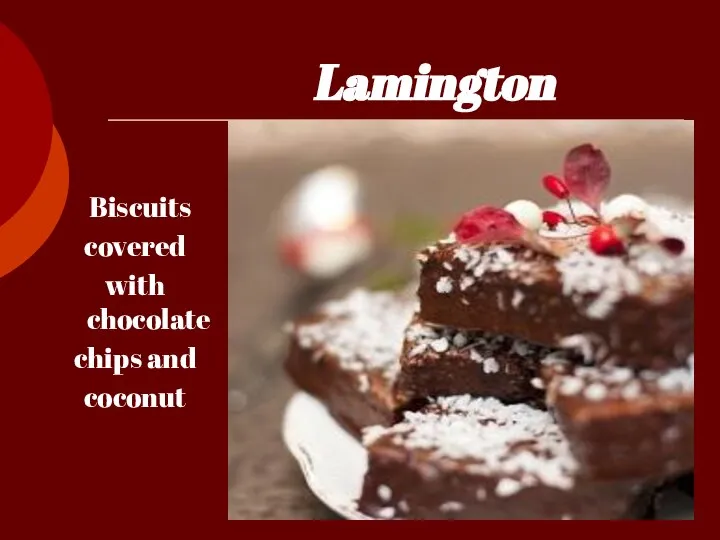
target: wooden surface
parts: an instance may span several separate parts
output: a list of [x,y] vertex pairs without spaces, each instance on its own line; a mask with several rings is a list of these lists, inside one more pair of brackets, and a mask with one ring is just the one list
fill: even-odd
[[[538,183],[542,173],[558,170],[565,146],[521,150],[507,143],[495,146],[470,142],[424,147],[388,140],[352,149],[289,154],[278,157],[236,160],[229,163],[229,348],[228,371],[228,519],[335,519],[307,490],[298,467],[282,444],[280,426],[284,405],[293,391],[281,370],[285,343],[280,329],[283,322],[305,311],[322,298],[340,294],[365,278],[363,272],[325,289],[309,289],[302,279],[284,270],[276,260],[273,212],[282,198],[301,175],[331,163],[343,163],[357,169],[365,180],[369,216],[381,228],[403,213],[420,213],[452,222],[459,213],[481,203],[502,204],[516,198],[529,198],[541,203],[551,202]],[[630,145],[603,143],[613,166],[612,194],[662,192],[694,199],[692,140],[686,136],[664,136],[661,132]],[[412,254],[401,250],[393,254],[399,262],[407,262]]]

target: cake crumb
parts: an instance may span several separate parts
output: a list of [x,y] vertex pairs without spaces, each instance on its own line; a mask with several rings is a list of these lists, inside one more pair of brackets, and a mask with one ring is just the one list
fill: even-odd
[[430,342],[430,346],[434,351],[438,353],[442,353],[446,352],[449,348],[449,343],[447,339],[443,337]]
[[498,373],[500,369],[500,365],[496,359],[492,357],[483,360],[483,369],[484,373],[490,374],[494,373]]
[[392,497],[392,491],[390,487],[386,485],[379,485],[377,489],[377,494],[380,499],[384,502],[389,502]]
[[571,376],[563,379],[560,386],[559,390],[561,394],[566,395],[574,395],[579,393],[582,389],[584,385],[583,381],[577,377]]
[[377,516],[381,519],[393,519],[395,516],[396,511],[395,508],[391,507],[386,507],[379,509],[377,512]]
[[500,497],[508,497],[513,495],[520,491],[522,487],[521,483],[515,480],[508,478],[502,478],[498,483],[495,489],[496,495]]
[[459,502],[453,501],[449,501],[440,505],[439,510],[444,513],[455,512],[461,512],[465,508],[463,504]]
[[448,276],[440,277],[436,283],[436,291],[440,294],[446,294],[450,293],[453,289],[453,285],[451,280]]
[[607,387],[600,383],[593,383],[585,388],[583,393],[586,398],[592,401],[599,401],[607,397]]

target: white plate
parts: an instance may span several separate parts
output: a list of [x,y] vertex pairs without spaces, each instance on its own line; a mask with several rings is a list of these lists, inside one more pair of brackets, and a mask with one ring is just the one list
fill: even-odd
[[[282,430],[285,444],[298,462],[310,489],[324,504],[343,517],[353,520],[363,520],[374,519],[358,512],[356,502],[361,492],[364,476],[367,469],[367,453],[361,444],[340,427],[330,415],[324,405],[306,393],[298,392],[291,399],[286,407]],[[677,491],[670,491],[663,499],[664,504],[659,519],[666,520],[693,520],[694,516],[692,499]]]
[[298,392],[291,399],[286,408],[283,424],[283,437],[286,445],[299,464],[309,487],[323,503],[340,515],[348,519],[357,520],[373,519],[357,511],[356,502],[361,492],[364,477],[367,467],[367,453],[361,444],[340,427],[330,415],[324,405],[306,393]]

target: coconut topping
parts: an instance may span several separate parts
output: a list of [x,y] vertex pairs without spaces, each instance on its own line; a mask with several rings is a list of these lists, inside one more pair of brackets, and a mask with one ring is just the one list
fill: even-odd
[[[566,247],[556,253],[557,258],[554,262],[541,255],[509,245],[489,245],[453,244],[450,237],[425,250],[425,254],[451,249],[451,257],[440,265],[445,274],[438,278],[436,289],[439,294],[451,293],[456,287],[461,291],[481,285],[481,281],[495,274],[505,273],[511,278],[528,285],[543,279],[560,279],[564,296],[570,296],[587,317],[599,319],[609,316],[617,302],[624,297],[641,295],[646,291],[646,279],[667,279],[676,276],[692,277],[694,273],[694,213],[681,213],[657,206],[648,206],[644,213],[645,220],[639,231],[650,230],[681,242],[684,248],[681,254],[673,254],[655,242],[631,242],[624,256],[607,256],[594,253],[586,242],[577,240],[588,234],[589,228],[574,224],[558,224],[553,230],[541,229],[540,236],[557,239],[570,239]],[[519,309],[524,297],[520,291],[513,291],[509,301],[514,308]],[[543,265],[538,256],[546,261]]]
[[430,451],[433,459],[467,460],[472,462],[467,467],[469,473],[498,478],[496,496],[508,497],[522,489],[540,484],[565,490],[573,486],[577,463],[570,452],[567,442],[550,414],[523,404],[506,405],[493,398],[474,398],[467,395],[438,398],[422,412],[406,412],[403,421],[391,427],[374,426],[365,430],[364,443],[370,445],[382,438],[405,448]]
[[553,353],[560,358],[565,358],[562,351],[558,351],[508,336],[490,334],[478,331],[466,331],[448,327],[429,325],[416,319],[406,328],[405,337],[407,349],[407,357],[411,359],[422,355],[431,359],[440,354],[456,354],[467,351],[470,359],[482,365],[484,372],[488,374],[499,373],[501,369],[500,362],[496,359],[510,356],[519,357],[528,361],[535,361],[539,358],[544,358]]
[[580,396],[591,401],[601,401],[607,399],[619,399],[630,401],[650,395],[667,395],[694,394],[694,354],[689,356],[687,366],[662,372],[643,370],[636,372],[627,367],[595,366],[572,366],[566,362],[552,357],[544,359],[542,363],[551,369],[549,387],[562,396]]
[[[399,369],[399,358],[402,348],[404,330],[417,306],[416,300],[388,292],[374,292],[358,289],[342,299],[328,302],[320,308],[320,314],[323,318],[317,322],[297,324],[294,329],[300,346],[307,349],[320,348],[322,352],[336,357],[343,369],[359,373],[364,373],[370,370],[378,370],[390,379],[395,377]],[[362,384],[366,390],[370,385]]]

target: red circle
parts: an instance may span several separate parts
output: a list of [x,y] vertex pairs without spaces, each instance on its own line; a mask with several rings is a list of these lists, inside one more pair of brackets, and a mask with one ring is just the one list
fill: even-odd
[[53,129],[52,116],[49,94],[42,74],[32,55],[19,38],[0,22],[0,226],[9,220],[26,202],[39,182],[48,158]]

